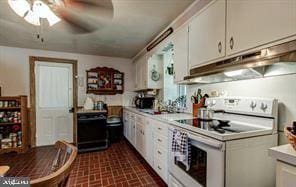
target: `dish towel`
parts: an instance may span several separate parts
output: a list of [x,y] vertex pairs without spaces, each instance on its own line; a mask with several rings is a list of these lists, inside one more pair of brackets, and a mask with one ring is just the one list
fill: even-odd
[[188,138],[188,134],[185,132],[180,131],[180,130],[175,129],[173,130],[172,147],[172,152],[173,156],[176,160],[180,162],[186,166],[186,170],[187,172],[190,168],[191,156],[191,152],[190,139]]

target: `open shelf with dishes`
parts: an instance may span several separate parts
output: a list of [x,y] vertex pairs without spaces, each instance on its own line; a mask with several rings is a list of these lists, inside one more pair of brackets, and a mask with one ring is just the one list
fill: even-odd
[[91,69],[87,71],[87,93],[91,93],[99,95],[109,95],[122,94],[124,90],[124,73],[121,72],[112,68],[102,67],[96,67],[98,68]]
[[0,153],[12,152],[16,152],[20,153],[26,151],[28,146],[27,143],[27,131],[28,127],[27,112],[27,96],[19,96],[17,97],[0,97]]

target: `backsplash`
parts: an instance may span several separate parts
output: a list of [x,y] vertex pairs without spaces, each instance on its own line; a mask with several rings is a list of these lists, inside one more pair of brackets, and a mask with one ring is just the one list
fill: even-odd
[[202,89],[203,94],[207,93],[209,94],[214,91],[226,93],[229,96],[236,96],[257,97],[261,97],[274,98],[278,99],[279,105],[279,117],[278,121],[280,133],[279,139],[281,144],[286,142],[283,132],[284,125],[290,125],[296,118],[296,81],[296,76],[294,73],[293,75],[289,75],[257,79],[239,81],[219,83],[209,84],[200,84],[192,85],[188,86],[187,95],[187,100],[188,112],[192,113],[192,103],[190,103],[190,97],[198,88]]

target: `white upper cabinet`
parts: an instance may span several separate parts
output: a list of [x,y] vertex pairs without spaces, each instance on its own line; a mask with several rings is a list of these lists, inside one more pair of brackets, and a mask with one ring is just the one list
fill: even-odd
[[225,30],[226,4],[225,0],[218,0],[213,2],[190,21],[189,26],[189,62],[190,68],[193,67],[198,66],[202,64],[225,56]]
[[184,25],[184,26],[175,32],[172,37],[171,40],[173,44],[174,54],[173,52],[174,72],[174,82],[177,83],[184,80],[184,77],[188,75],[188,25]]
[[[153,89],[160,89],[162,85],[162,76],[161,74],[162,70],[162,66],[161,59],[156,55],[149,57],[145,55],[141,57],[135,62],[136,68],[136,84],[135,88],[136,90]],[[157,74],[152,80],[152,73]],[[157,75],[159,75],[159,79],[157,79]]]
[[147,80],[146,85],[148,89],[160,89],[162,88],[163,68],[163,60],[162,56],[156,54],[151,56],[147,58],[148,63],[146,67],[147,68],[145,76]]
[[277,41],[296,34],[296,0],[227,0],[227,45],[227,54],[233,54],[241,52],[264,45],[273,42]]

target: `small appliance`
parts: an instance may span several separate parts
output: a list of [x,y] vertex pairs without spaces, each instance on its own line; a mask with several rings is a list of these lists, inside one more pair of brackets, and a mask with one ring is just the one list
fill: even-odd
[[135,102],[136,108],[145,109],[151,109],[153,108],[153,104],[155,99],[154,97],[136,97]]

